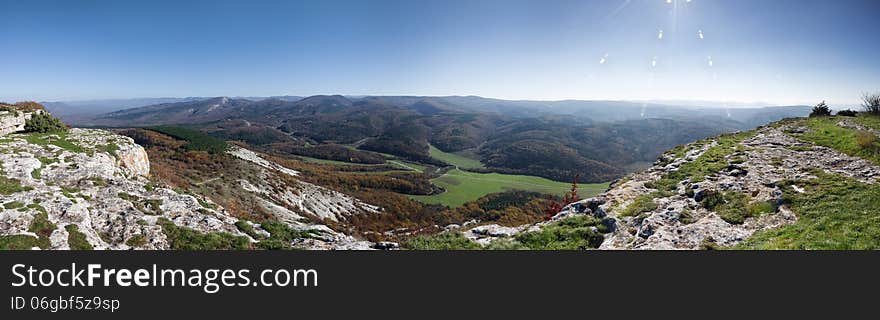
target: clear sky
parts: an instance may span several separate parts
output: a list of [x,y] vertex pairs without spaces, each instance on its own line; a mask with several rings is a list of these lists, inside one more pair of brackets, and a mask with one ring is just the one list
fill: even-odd
[[695,100],[814,104],[824,99],[833,105],[856,103],[861,92],[880,90],[880,1],[830,0],[669,0],[495,1],[416,0],[300,1],[80,1],[0,0],[0,100],[57,100],[144,97],[307,95],[320,94],[378,95],[473,95],[512,99]]

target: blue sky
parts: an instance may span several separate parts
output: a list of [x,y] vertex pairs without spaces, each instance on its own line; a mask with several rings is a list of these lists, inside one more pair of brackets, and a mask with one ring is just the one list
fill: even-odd
[[141,97],[308,95],[319,94],[378,95],[474,95],[511,99],[696,100],[814,104],[823,99],[834,105],[856,103],[861,92],[880,90],[880,23],[874,14],[880,10],[880,1],[742,0],[668,0],[520,1],[516,0],[482,1],[426,0],[404,1],[28,1],[0,0],[0,55],[0,100],[58,100]]

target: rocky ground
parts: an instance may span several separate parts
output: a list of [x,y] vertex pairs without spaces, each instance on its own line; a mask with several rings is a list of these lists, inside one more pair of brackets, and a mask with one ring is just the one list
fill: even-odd
[[[667,152],[652,167],[613,184],[609,190],[599,196],[570,204],[548,222],[514,228],[495,226],[482,226],[463,231],[466,237],[485,245],[495,240],[541,229],[544,225],[574,216],[587,214],[603,219],[602,223],[610,228],[599,248],[612,250],[625,249],[697,249],[713,246],[726,247],[736,245],[757,231],[779,227],[797,221],[797,216],[782,203],[783,189],[778,185],[784,181],[800,181],[817,178],[810,173],[819,170],[848,177],[873,185],[880,176],[880,167],[870,161],[849,156],[829,148],[801,142],[796,137],[810,130],[793,122],[763,127],[745,134],[723,158],[728,165],[693,182],[690,178],[675,181],[674,192],[659,190],[658,182],[704,156],[711,148],[719,147],[719,138],[712,138],[685,146],[679,153]],[[741,194],[748,205],[766,203],[770,211],[735,222],[726,221],[719,213],[705,208],[704,199],[715,194],[733,194]],[[645,196],[654,204],[647,206],[647,210],[633,214],[628,208]],[[844,119],[838,125],[862,130],[866,128]],[[798,186],[793,185],[794,192],[804,192]]]
[[[3,175],[0,202],[3,206],[0,216],[0,237],[25,236],[49,238],[42,249],[70,249],[71,230],[83,235],[88,245],[95,249],[167,249],[171,246],[161,225],[165,219],[180,227],[185,227],[201,233],[220,232],[234,236],[246,237],[252,242],[258,241],[235,226],[238,220],[207,198],[176,191],[151,182],[149,178],[150,163],[146,152],[130,138],[102,130],[72,129],[65,133],[53,134],[11,134],[0,136],[0,163]],[[294,171],[268,161],[248,150],[238,148],[231,151],[233,155],[262,168],[260,176],[241,182],[262,196],[267,207],[294,230],[313,230],[311,237],[295,240],[293,246],[305,249],[369,249],[375,245],[334,231],[324,225],[309,223],[302,215],[309,214],[333,220],[353,212],[379,209],[336,192],[306,183],[278,185],[279,181],[274,175],[297,175]],[[51,228],[34,233],[35,222],[47,220]],[[258,224],[248,223],[257,234],[269,234]]]

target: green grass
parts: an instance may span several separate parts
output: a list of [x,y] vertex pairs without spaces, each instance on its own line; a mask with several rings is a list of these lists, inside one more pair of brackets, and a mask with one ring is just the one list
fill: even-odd
[[[871,146],[863,146],[858,143],[859,130],[841,127],[836,124],[840,120],[836,117],[819,117],[815,118],[810,118],[803,121],[805,125],[812,129],[811,131],[799,136],[794,136],[798,139],[834,149],[848,155],[863,158],[874,162],[880,164],[880,144],[873,142]],[[874,125],[873,120],[858,120],[869,126]]]
[[[840,176],[817,171],[813,173],[819,178],[806,181],[787,182],[780,184],[784,191],[784,201],[799,218],[795,223],[780,228],[758,232],[735,248],[746,249],[774,250],[778,249],[797,250],[876,250],[880,248],[880,186],[866,184]],[[796,193],[791,185],[796,185],[805,189],[805,193]]]
[[75,153],[82,153],[86,152],[86,149],[68,140],[67,139],[67,133],[59,133],[33,133],[20,135],[30,144],[38,145],[42,146],[53,145]]
[[261,228],[270,233],[270,238],[261,240],[257,245],[258,248],[268,250],[287,250],[291,249],[291,243],[294,239],[311,238],[316,231],[311,231],[307,230],[301,231],[293,229],[283,223],[271,221],[266,221],[260,224]]
[[32,190],[34,188],[27,186],[22,186],[20,180],[11,178],[7,178],[3,169],[2,163],[0,163],[0,194],[7,195],[19,192],[28,191]]
[[482,246],[475,242],[467,238],[459,232],[446,232],[438,234],[426,236],[421,236],[415,237],[403,242],[402,247],[411,250],[477,250],[482,249]]
[[66,226],[65,228],[68,232],[68,244],[71,250],[93,250],[93,246],[87,241],[85,234],[81,233],[76,225],[71,224]]
[[394,165],[406,170],[412,171],[423,172],[425,171],[427,167],[423,165],[417,164],[410,162],[406,162],[398,160],[388,160],[387,163]]
[[113,143],[111,143],[106,145],[100,146],[97,147],[98,150],[105,152],[109,154],[113,157],[117,157],[117,153],[119,149],[119,146]]
[[20,208],[25,207],[25,204],[19,201],[11,201],[13,202],[8,202],[3,204],[3,206],[4,208],[9,210],[16,209]]
[[26,207],[37,210],[37,214],[34,217],[29,227],[28,231],[35,233],[38,237],[34,245],[42,249],[48,249],[51,245],[49,237],[58,227],[49,220],[47,211],[41,206],[37,204],[31,204]]
[[618,216],[625,217],[639,216],[641,213],[650,212],[657,209],[658,205],[652,200],[657,196],[654,193],[650,194],[641,195],[635,198],[633,202],[622,211]]
[[676,190],[678,184],[685,179],[690,178],[692,182],[699,182],[705,180],[706,176],[716,173],[727,167],[732,162],[738,162],[734,158],[729,162],[726,157],[736,152],[746,152],[745,148],[738,143],[755,135],[754,131],[740,133],[732,134],[727,134],[716,137],[718,144],[710,148],[694,161],[681,165],[677,171],[669,172],[660,179],[649,186],[657,189],[661,191],[672,191]]
[[0,236],[0,250],[29,250],[35,247],[41,247],[40,239],[29,235],[7,235],[5,236]]
[[747,218],[759,216],[775,212],[775,206],[770,202],[753,202],[751,197],[747,194],[736,192],[727,192],[723,193],[717,192],[713,192],[701,201],[701,205],[708,210],[716,212],[724,221],[733,224],[743,224]]
[[871,128],[875,130],[880,130],[880,117],[862,114],[855,118],[856,122],[866,127]]
[[[484,247],[469,239],[459,232],[448,232],[426,236],[420,236],[409,239],[402,244],[403,248],[413,250],[479,250],[483,249],[492,250],[584,250],[598,248],[604,239],[602,233],[608,231],[601,223],[600,219],[585,215],[581,215],[555,222],[544,226],[540,231],[521,233],[512,238],[501,238],[493,240],[488,246]],[[597,230],[593,231],[594,226]]]
[[[529,250],[585,250],[599,247],[605,238],[600,232],[607,232],[601,224],[601,220],[587,215],[582,215],[561,220],[545,226],[540,231],[517,234],[516,240]],[[592,231],[592,227],[597,227],[599,232]]]
[[139,247],[141,247],[147,244],[147,241],[145,236],[141,234],[137,234],[132,236],[124,243],[127,245],[134,248]]
[[251,224],[250,224],[243,220],[238,220],[235,224],[238,230],[250,236],[254,239],[261,239],[262,237],[256,231]]
[[429,154],[431,157],[449,164],[457,167],[466,169],[471,168],[485,168],[485,166],[478,160],[470,158],[457,154],[444,152],[429,144]]
[[[439,177],[431,180],[435,184],[448,190],[438,195],[424,196],[409,196],[414,199],[424,203],[445,205],[451,207],[458,207],[467,202],[476,200],[488,194],[501,192],[514,189],[544,193],[556,195],[561,195],[570,190],[571,185],[567,183],[557,182],[547,179],[533,176],[501,174],[497,173],[475,173],[454,169]],[[583,184],[579,185],[578,193],[581,199],[599,194],[607,189],[609,183]]]
[[158,222],[165,233],[171,249],[176,250],[243,250],[251,248],[247,237],[241,236],[235,236],[228,233],[220,232],[202,233],[186,227],[177,226],[169,220],[161,217]]
[[[335,160],[321,159],[311,157],[301,156],[296,156],[306,162],[320,164],[338,165],[359,166],[364,166],[368,167],[373,166],[380,166],[383,164],[368,164],[348,162]],[[390,160],[390,159],[385,162],[398,167],[404,171],[411,171],[424,172],[426,166],[409,162],[398,160]],[[390,171],[381,171],[375,173],[384,173]]]

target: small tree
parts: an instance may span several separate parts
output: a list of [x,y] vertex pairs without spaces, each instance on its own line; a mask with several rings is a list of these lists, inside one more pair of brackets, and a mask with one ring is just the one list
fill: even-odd
[[36,112],[25,122],[24,132],[31,133],[41,133],[60,132],[64,132],[68,129],[66,125],[58,119],[45,112]]
[[880,116],[880,93],[865,93],[862,98],[863,102],[863,107],[866,113],[873,115],[877,115]]
[[576,174],[573,180],[572,185],[570,191],[565,194],[560,202],[556,201],[553,196],[550,196],[550,200],[553,201],[548,207],[545,211],[545,220],[549,220],[563,209],[567,205],[576,202],[580,200],[578,194],[578,186],[579,174]]
[[846,110],[841,110],[837,112],[837,116],[840,116],[853,117],[857,116],[858,113],[859,112],[848,109]]
[[815,106],[809,116],[810,117],[818,117],[831,116],[831,112],[830,108],[826,105],[825,101],[822,101],[822,102]]

